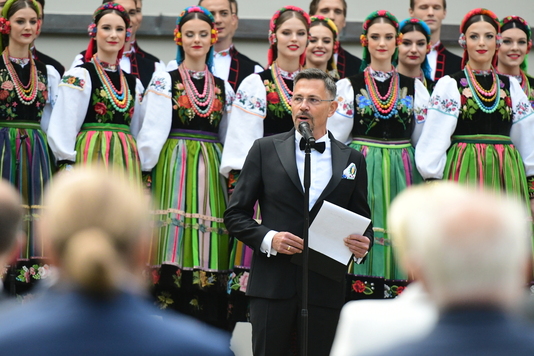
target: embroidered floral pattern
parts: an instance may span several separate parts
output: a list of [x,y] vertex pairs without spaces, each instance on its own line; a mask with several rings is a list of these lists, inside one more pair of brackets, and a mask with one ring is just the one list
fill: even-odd
[[534,176],[530,176],[532,177],[528,177],[527,180],[528,189],[529,197],[530,199],[534,198]]
[[459,104],[456,100],[447,98],[443,99],[438,95],[434,95],[430,98],[429,107],[437,110],[444,113],[449,114],[455,114],[459,109]]
[[30,283],[31,279],[39,280],[42,279],[46,279],[50,274],[50,265],[46,264],[42,266],[35,264],[29,267],[25,266],[18,270],[18,274],[19,274],[16,278],[17,281],[26,283]]
[[228,285],[228,294],[230,294],[232,290],[239,291],[245,293],[248,284],[249,272],[242,272],[236,275],[233,271],[229,276]]
[[403,292],[406,287],[405,286],[401,286],[393,285],[391,287],[386,284],[383,286],[385,287],[384,294],[384,298],[394,298],[398,296]]
[[[189,122],[195,117],[195,113],[192,107],[192,104],[186,93],[184,85],[181,83],[177,82],[174,87],[176,91],[172,99],[173,103],[173,110],[178,111],[178,116],[183,124],[187,124]],[[215,97],[213,106],[213,110],[208,118],[211,125],[218,124],[222,118],[223,113],[222,111],[225,100],[222,96],[222,90],[216,85],[214,90],[215,92]]]
[[[460,78],[460,86],[459,88],[461,104],[460,108],[460,112],[464,118],[471,120],[473,119],[473,115],[480,111],[480,107],[476,101],[473,97],[473,93],[470,87],[466,78]],[[500,84],[501,88],[499,92],[500,94],[499,103],[497,106],[496,111],[498,111],[503,121],[509,121],[510,119],[512,104],[511,98],[508,92],[504,88],[504,84],[501,80]]]
[[157,296],[157,301],[156,303],[160,309],[166,309],[173,304],[174,304],[174,300],[171,298],[171,294],[167,292],[163,292]]
[[283,118],[287,115],[287,111],[280,97],[276,88],[276,84],[266,79],[264,80],[264,84],[266,92],[267,106],[268,110],[272,112],[274,116],[279,118]]
[[113,122],[115,116],[122,114],[126,123],[129,124],[132,118],[134,110],[134,100],[135,96],[130,96],[130,100],[128,104],[128,109],[123,113],[118,112],[113,105],[111,99],[105,90],[101,87],[93,91],[91,98],[91,102],[94,110],[96,114],[95,117],[98,123],[106,123]]
[[[21,105],[17,96],[15,85],[11,80],[7,69],[2,69],[0,72],[0,96],[0,116],[9,121],[15,120],[19,115],[18,110],[18,106]],[[40,121],[43,113],[43,110],[49,98],[49,95],[47,87],[47,79],[41,71],[37,71],[38,80],[37,85],[37,96],[33,105],[37,106],[37,114],[36,121]]]
[[[383,119],[376,117],[373,108],[373,104],[367,90],[362,88],[355,98],[356,106],[355,120],[357,115],[361,116],[359,123],[366,127],[366,134]],[[391,117],[391,119],[395,119],[402,124],[405,129],[411,123],[414,112],[414,101],[412,96],[408,95],[408,89],[404,86],[400,92],[399,99],[397,105],[397,114]]]
[[514,112],[514,123],[528,114],[532,113],[533,108],[525,102],[519,102],[516,106]]
[[242,91],[243,90],[238,89],[235,97],[236,103],[240,105],[244,110],[249,111],[257,112],[265,117],[266,111],[266,107],[267,105],[265,101],[254,96],[248,96],[247,93]]
[[157,93],[164,93],[170,95],[170,88],[167,88],[166,82],[164,78],[162,77],[157,77],[153,78],[150,84],[149,89]]
[[352,287],[353,291],[357,293],[362,293],[366,295],[370,295],[373,294],[374,288],[374,284],[372,283],[369,284],[367,281],[363,282],[361,280],[357,280],[353,282]]
[[216,274],[203,271],[194,271],[193,274],[193,284],[198,284],[201,288],[205,288],[214,285],[217,280]]
[[85,85],[85,80],[75,76],[63,76],[61,80],[61,83],[77,89],[83,89]]

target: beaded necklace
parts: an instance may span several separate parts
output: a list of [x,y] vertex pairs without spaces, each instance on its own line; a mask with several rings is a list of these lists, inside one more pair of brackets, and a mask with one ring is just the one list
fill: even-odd
[[525,93],[530,100],[530,84],[526,75],[524,71],[520,69],[521,85],[522,89]]
[[[485,90],[477,80],[468,63],[464,69],[464,73],[471,91],[475,93],[473,97],[481,110],[485,113],[491,114],[491,113],[495,112],[499,103],[500,93],[500,80],[498,75],[496,75],[495,70],[491,70],[493,82],[492,86],[490,90]],[[492,105],[488,107],[482,102],[489,102],[493,101]]]
[[271,64],[271,72],[273,79],[275,83],[276,90],[278,94],[281,99],[282,104],[287,113],[291,114],[292,112],[290,103],[292,95],[293,95],[293,91],[288,88],[282,76],[280,68],[277,65],[276,61]]
[[3,52],[2,56],[10,77],[14,85],[16,93],[21,103],[25,105],[29,105],[33,104],[37,96],[38,78],[37,73],[37,69],[34,62],[30,52],[29,59],[30,57],[30,78],[28,84],[24,85],[21,81],[14,67],[9,58],[9,52],[7,46]]
[[128,84],[126,79],[122,71],[118,65],[117,69],[119,73],[120,83],[120,90],[116,89],[111,80],[107,74],[103,66],[98,59],[96,54],[92,57],[91,61],[94,65],[98,76],[103,85],[105,91],[113,106],[117,111],[122,113],[127,111],[130,106],[130,102],[131,98]]
[[192,80],[191,75],[182,63],[178,68],[184,84],[186,94],[192,104],[192,108],[197,115],[204,118],[209,116],[213,111],[215,100],[215,79],[208,70],[207,65],[205,68],[206,74],[204,84],[203,92],[199,93]]
[[399,76],[394,67],[393,69],[393,73],[387,93],[385,95],[381,95],[376,84],[375,78],[371,75],[369,67],[364,70],[364,78],[366,89],[371,99],[373,105],[372,107],[377,117],[384,119],[388,119],[397,114],[398,113],[397,106],[400,89]]

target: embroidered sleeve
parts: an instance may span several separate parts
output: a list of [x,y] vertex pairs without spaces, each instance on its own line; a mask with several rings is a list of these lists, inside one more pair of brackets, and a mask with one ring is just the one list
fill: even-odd
[[243,80],[238,89],[234,99],[231,113],[228,118],[228,122],[224,142],[225,142],[220,169],[222,174],[226,177],[232,169],[237,170],[241,170],[249,150],[256,139],[263,137],[263,120],[266,116],[266,90],[260,76],[256,74],[251,74]]
[[45,96],[46,102],[41,120],[41,127],[45,133],[47,132],[52,111],[57,99],[58,91],[58,86],[61,79],[61,76],[53,66],[47,65],[47,87]]
[[349,79],[343,79],[337,82],[337,90],[336,99],[338,106],[336,111],[333,116],[328,119],[327,124],[327,128],[337,140],[346,143],[350,143],[352,136],[351,134],[354,120],[354,90]]
[[449,76],[445,76],[439,80],[435,87],[433,94],[429,102],[426,119],[419,139],[416,146],[415,155],[415,159],[418,170],[424,179],[442,179],[446,160],[446,153],[451,144],[451,137],[456,127],[459,113],[459,108],[460,96],[456,81]]
[[415,147],[417,143],[422,132],[427,113],[427,107],[429,100],[429,95],[428,91],[424,85],[420,80],[416,79],[415,81],[414,110],[414,115],[415,125],[414,130],[412,134],[412,143]]
[[155,72],[145,93],[142,104],[143,108],[141,111],[145,113],[142,125],[137,136],[137,143],[141,166],[142,171],[150,171],[156,164],[158,160],[160,152],[171,130],[172,120],[171,78],[169,74],[165,72]]
[[228,118],[232,110],[233,102],[235,99],[235,94],[233,89],[231,85],[226,81],[224,81],[225,89],[225,105],[223,113],[219,127],[219,139],[224,145],[226,137],[228,125]]
[[510,92],[512,100],[513,116],[513,124],[510,131],[510,137],[513,143],[521,155],[527,176],[534,176],[534,119],[533,110],[526,95],[515,78],[510,78]]
[[62,79],[62,83],[67,78],[76,78],[72,81],[77,82],[81,85],[79,86],[68,84],[63,85],[60,83],[57,90],[57,100],[50,117],[50,122],[48,126],[48,137],[49,145],[58,162],[64,160],[74,162],[76,161],[76,153],[75,148],[76,138],[84,121],[89,105],[92,90],[92,86],[89,73],[85,68],[77,67],[66,72]]
[[144,108],[146,108],[142,105],[142,101],[144,90],[143,84],[137,77],[136,81],[136,85],[134,93],[135,97],[134,102],[134,109],[130,125],[130,130],[135,139],[136,138],[142,125],[145,115]]

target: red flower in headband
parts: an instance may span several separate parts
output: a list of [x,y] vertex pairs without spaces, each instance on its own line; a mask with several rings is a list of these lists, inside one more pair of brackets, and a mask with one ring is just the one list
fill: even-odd
[[6,18],[2,17],[0,19],[0,33],[6,35],[10,33],[11,28],[10,23]]

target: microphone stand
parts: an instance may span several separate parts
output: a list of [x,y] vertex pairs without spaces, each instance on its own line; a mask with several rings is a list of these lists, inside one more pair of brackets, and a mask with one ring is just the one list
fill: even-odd
[[309,273],[308,269],[309,265],[309,251],[308,247],[309,225],[309,192],[311,181],[311,149],[315,143],[313,140],[306,140],[305,152],[304,169],[304,226],[302,235],[304,247],[303,250],[302,277],[302,294],[301,317],[301,339],[300,356],[307,356],[308,346],[308,279]]

